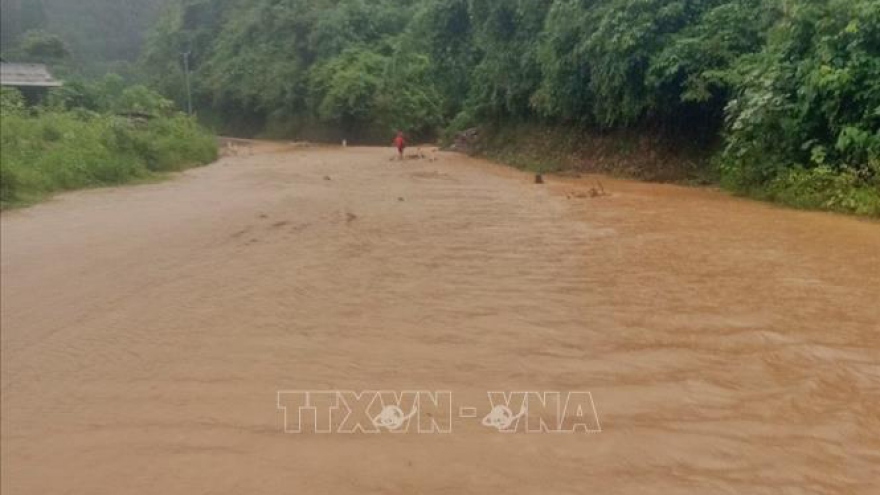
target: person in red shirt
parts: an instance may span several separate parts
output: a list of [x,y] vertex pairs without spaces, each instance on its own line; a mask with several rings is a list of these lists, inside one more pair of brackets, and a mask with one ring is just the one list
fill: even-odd
[[399,155],[399,159],[402,160],[404,159],[404,151],[406,147],[406,140],[403,131],[398,131],[397,135],[393,142],[394,146],[397,148]]

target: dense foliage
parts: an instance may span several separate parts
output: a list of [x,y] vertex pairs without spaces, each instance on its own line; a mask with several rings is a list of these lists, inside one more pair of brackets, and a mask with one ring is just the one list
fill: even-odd
[[735,92],[727,111],[729,127],[723,161],[724,179],[731,188],[754,192],[798,206],[815,206],[880,215],[880,2],[864,0],[829,0],[805,2],[788,2],[786,15],[768,32],[768,40],[759,53],[746,57],[730,71]]
[[[320,139],[385,141],[395,129],[402,128],[415,137],[431,137],[477,125],[541,125],[556,129],[567,126],[599,134],[618,133],[670,136],[717,150],[712,166],[726,188],[802,206],[880,214],[880,3],[876,0],[164,0],[146,0],[137,7],[149,10],[159,3],[168,4],[142,53],[142,66],[155,88],[184,107],[187,88],[182,53],[188,53],[194,102],[201,119],[226,132]],[[69,42],[59,45],[49,33],[36,31],[20,38],[19,48],[62,56]],[[39,16],[52,17],[49,9],[22,8],[22,24],[40,28]],[[89,0],[91,6],[108,0]]]
[[[130,72],[132,63],[137,62],[146,35],[155,23],[166,0],[0,0],[2,28],[0,32],[0,44],[4,58],[14,61],[50,62],[60,74],[100,75],[110,70],[118,72]],[[45,50],[35,49],[33,41],[48,40],[55,46],[48,55]]]
[[144,87],[124,87],[118,77],[109,77],[102,82],[72,84],[51,95],[43,107],[28,108],[18,90],[4,88],[0,94],[0,111],[2,118],[0,129],[0,203],[3,207],[37,200],[45,195],[56,191],[121,183],[151,177],[154,173],[177,170],[194,165],[207,163],[215,159],[217,151],[213,136],[204,131],[193,119],[172,111],[172,103]]

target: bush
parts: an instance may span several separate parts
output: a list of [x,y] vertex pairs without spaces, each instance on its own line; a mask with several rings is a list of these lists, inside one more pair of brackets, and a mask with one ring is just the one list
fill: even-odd
[[216,159],[217,151],[214,137],[197,124],[195,120],[174,111],[172,103],[144,86],[126,87],[121,77],[112,74],[97,82],[71,82],[51,93],[43,107],[27,109],[19,91],[4,88],[0,99],[3,115],[2,131],[0,137],[0,203],[3,207],[35,201],[52,192],[79,188],[119,184],[146,177],[154,173],[180,170],[192,166],[208,163]]
[[722,158],[723,184],[730,189],[765,197],[798,207],[818,208],[877,215],[876,201],[880,193],[880,129],[880,44],[880,4],[866,0],[818,0],[810,3],[796,3],[770,33],[768,43],[761,52],[743,59],[732,72],[738,91],[728,107],[727,147]]
[[864,182],[853,172],[840,173],[827,166],[822,166],[809,170],[798,168],[790,169],[772,181],[763,191],[769,199],[797,208],[820,209],[871,216],[880,216],[880,187],[872,187]]
[[2,130],[0,134],[0,203],[3,207],[35,201],[52,192],[88,187],[119,184],[150,176],[154,172],[177,170],[214,161],[217,152],[213,137],[200,128],[192,119],[181,115],[138,123],[122,117],[84,112],[41,111],[33,115],[4,112]]
[[15,115],[22,114],[25,110],[25,100],[21,92],[15,88],[7,87],[2,87],[0,90],[0,112],[3,116],[10,115]]
[[174,114],[174,104],[156,92],[142,85],[126,87],[122,78],[115,74],[110,74],[98,81],[68,81],[63,87],[53,90],[46,99],[46,107],[55,110],[69,110],[78,109],[104,113],[131,114],[139,114],[153,116],[170,116]]

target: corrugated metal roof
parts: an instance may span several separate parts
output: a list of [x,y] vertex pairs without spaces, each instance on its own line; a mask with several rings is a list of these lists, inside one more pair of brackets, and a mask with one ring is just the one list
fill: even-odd
[[62,83],[54,79],[45,65],[40,64],[7,63],[3,61],[0,65],[0,85],[4,86],[27,87],[57,87],[62,86]]

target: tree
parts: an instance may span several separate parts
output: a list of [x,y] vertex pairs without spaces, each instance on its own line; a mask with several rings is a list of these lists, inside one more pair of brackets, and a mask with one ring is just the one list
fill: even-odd
[[70,57],[70,52],[64,42],[56,35],[40,30],[32,30],[24,34],[21,41],[19,49],[23,57],[27,58],[28,61],[45,62],[49,63],[62,61]]

